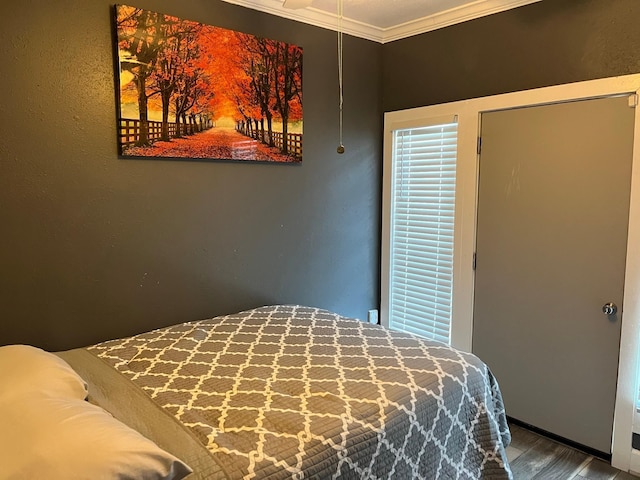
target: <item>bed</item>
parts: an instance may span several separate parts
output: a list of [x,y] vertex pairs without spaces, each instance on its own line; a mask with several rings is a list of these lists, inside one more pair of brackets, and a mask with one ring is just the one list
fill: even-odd
[[[9,426],[0,437],[0,454],[16,464],[13,478],[26,478],[43,468],[48,478],[287,479],[512,479],[505,451],[510,435],[498,384],[485,364],[471,354],[316,308],[280,304],[174,326],[51,355],[33,347],[17,346],[0,347],[0,377],[18,387],[0,392],[0,420]],[[78,430],[64,431],[76,418],[86,418]],[[62,420],[47,418],[58,409],[64,412]],[[85,465],[97,451],[101,452],[94,465]],[[96,440],[106,423],[110,432]],[[92,416],[99,416],[99,426],[92,425]],[[123,438],[130,438],[133,446],[129,448]],[[107,473],[98,471],[107,462]],[[72,439],[68,447],[62,439]]]

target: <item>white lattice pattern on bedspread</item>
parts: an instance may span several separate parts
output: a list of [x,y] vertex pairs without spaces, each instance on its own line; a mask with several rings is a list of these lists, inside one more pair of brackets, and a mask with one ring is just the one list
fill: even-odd
[[88,348],[138,384],[157,402],[193,431],[231,478],[399,478],[510,478],[504,447],[510,441],[499,390],[487,367],[473,355],[465,354],[441,344],[421,340],[318,309],[295,306],[274,306],[170,327],[116,341],[102,343]]

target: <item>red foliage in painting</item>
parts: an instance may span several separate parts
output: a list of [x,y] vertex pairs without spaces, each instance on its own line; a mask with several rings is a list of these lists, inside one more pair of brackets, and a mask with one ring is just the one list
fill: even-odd
[[[163,155],[153,143],[174,141],[179,138],[201,135],[209,129],[228,131],[202,137],[208,142],[239,142],[233,132],[263,143],[276,159],[282,157],[299,161],[301,157],[302,127],[302,50],[294,45],[188,21],[128,6],[117,6],[118,49],[120,65],[121,142],[124,154],[203,157],[202,151],[208,151],[207,158],[237,158],[222,155],[235,154],[221,143],[216,151],[206,148],[202,140],[194,141],[192,147]],[[124,119],[128,120],[124,129]]]

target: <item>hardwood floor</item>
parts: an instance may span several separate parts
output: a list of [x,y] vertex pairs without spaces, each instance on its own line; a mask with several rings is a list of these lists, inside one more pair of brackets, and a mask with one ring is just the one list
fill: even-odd
[[537,434],[517,425],[511,424],[512,441],[507,450],[507,454],[514,476],[514,480],[636,480],[640,478],[625,472],[621,472],[602,460]]

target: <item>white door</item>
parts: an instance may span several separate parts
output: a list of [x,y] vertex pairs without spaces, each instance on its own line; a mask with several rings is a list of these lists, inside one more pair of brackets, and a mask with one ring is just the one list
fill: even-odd
[[[634,113],[625,96],[483,113],[481,121],[482,148],[480,157],[473,342],[473,351],[487,363],[497,378],[505,400],[507,415],[600,452],[610,453],[619,351],[630,192]],[[603,313],[603,307],[610,304],[617,306],[617,313]]]

